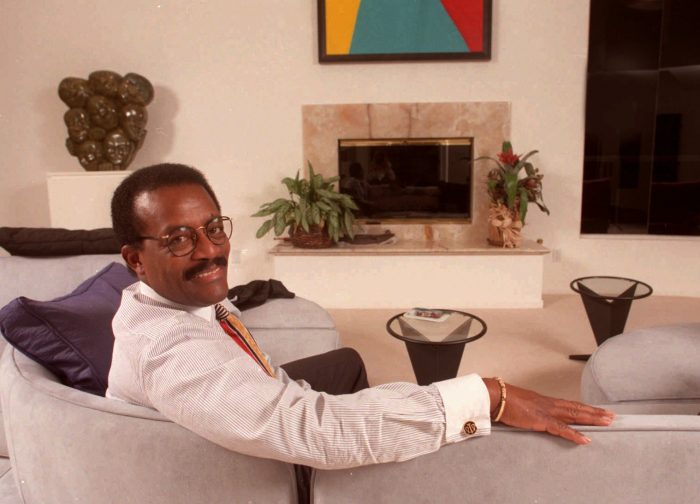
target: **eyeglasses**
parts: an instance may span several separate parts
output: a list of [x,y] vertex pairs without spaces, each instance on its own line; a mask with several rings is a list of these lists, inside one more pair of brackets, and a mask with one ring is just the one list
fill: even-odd
[[170,233],[161,237],[143,236],[138,237],[139,240],[160,240],[165,241],[165,245],[173,255],[179,257],[187,255],[193,252],[197,246],[198,236],[197,231],[201,229],[212,243],[218,245],[222,245],[228,241],[232,233],[232,220],[228,217],[223,216],[216,217],[204,225],[196,228],[185,226],[180,226]]

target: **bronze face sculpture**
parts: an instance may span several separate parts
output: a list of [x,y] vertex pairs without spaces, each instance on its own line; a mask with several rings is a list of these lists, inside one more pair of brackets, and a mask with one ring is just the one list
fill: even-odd
[[76,143],[81,143],[88,139],[88,133],[90,126],[88,115],[86,111],[80,108],[71,108],[64,115],[64,121],[66,125],[70,139]]
[[145,107],[135,104],[127,104],[120,109],[120,124],[128,137],[136,142],[138,148],[141,144],[145,136],[146,132],[145,128],[148,117]]
[[100,70],[91,73],[87,79],[68,77],[62,80],[58,87],[59,98],[70,108],[64,115],[64,122],[68,131],[66,146],[69,153],[77,158],[83,168],[89,171],[122,170],[126,169],[143,143],[146,133],[146,125],[148,118],[146,107],[154,98],[154,89],[150,82],[142,76],[134,73],[127,73],[124,77],[112,71]]
[[88,171],[98,171],[98,167],[103,157],[103,151],[101,143],[92,140],[88,140],[80,144],[79,144],[74,147],[75,153],[81,165]]
[[131,161],[135,150],[135,146],[121,129],[116,129],[108,133],[104,141],[104,153],[106,158],[114,167],[110,169],[122,169],[121,166],[127,166]]
[[109,71],[95,71],[90,74],[88,80],[89,85],[94,91],[96,93],[103,96],[112,98],[117,97],[119,85],[123,78],[117,73]]
[[104,96],[100,95],[94,95],[88,99],[87,105],[87,109],[90,118],[91,124],[108,131],[117,127],[118,123],[117,109],[116,104]]
[[70,107],[84,107],[88,98],[94,93],[88,85],[88,81],[84,79],[70,77],[62,80],[58,88],[60,99]]
[[133,103],[144,106],[152,101],[154,93],[153,87],[149,81],[140,75],[133,73],[127,73],[118,86],[118,93],[122,101],[126,103]]

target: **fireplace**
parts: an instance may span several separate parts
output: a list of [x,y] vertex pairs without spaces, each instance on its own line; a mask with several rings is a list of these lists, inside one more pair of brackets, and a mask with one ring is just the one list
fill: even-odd
[[357,217],[370,219],[433,220],[468,220],[471,216],[471,190],[473,158],[473,139],[468,137],[458,138],[444,138],[338,139],[338,172],[340,176],[339,188],[341,192],[351,195],[360,208]]
[[[303,162],[312,164],[315,172],[327,177],[338,175],[342,164],[339,158],[339,140],[358,139],[380,140],[393,139],[470,139],[473,159],[483,156],[493,156],[500,151],[502,142],[510,137],[511,110],[508,102],[460,102],[456,103],[368,103],[304,105],[302,109],[303,131]],[[482,239],[487,233],[488,194],[485,189],[487,174],[491,166],[485,162],[475,162],[472,167],[470,183],[472,187],[464,200],[470,216],[463,218],[391,218],[391,230],[401,239],[434,241],[443,239],[458,240],[467,240],[471,237]],[[383,218],[368,219],[372,224],[376,221],[383,222]]]

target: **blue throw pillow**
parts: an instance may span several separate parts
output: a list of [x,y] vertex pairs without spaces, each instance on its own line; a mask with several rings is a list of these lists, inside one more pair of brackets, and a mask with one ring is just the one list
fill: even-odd
[[79,285],[72,293],[46,302],[35,301],[24,297],[17,298],[0,310],[0,329],[7,340],[21,352],[45,367],[60,379],[66,385],[91,393],[104,396],[107,386],[107,379],[111,362],[114,339],[111,325],[112,319],[120,304],[122,290],[136,281],[135,276],[122,264],[112,263]]

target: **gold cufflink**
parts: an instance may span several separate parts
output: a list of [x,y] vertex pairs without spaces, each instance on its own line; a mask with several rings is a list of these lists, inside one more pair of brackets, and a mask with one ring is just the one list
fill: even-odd
[[468,435],[472,435],[476,433],[478,429],[477,428],[476,424],[472,421],[467,421],[463,426],[463,431]]

